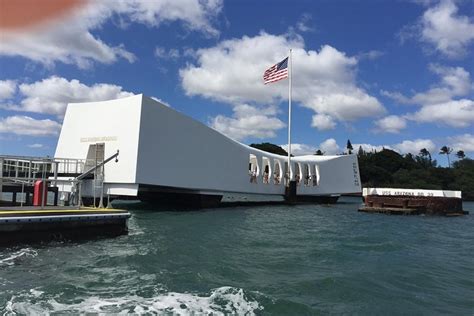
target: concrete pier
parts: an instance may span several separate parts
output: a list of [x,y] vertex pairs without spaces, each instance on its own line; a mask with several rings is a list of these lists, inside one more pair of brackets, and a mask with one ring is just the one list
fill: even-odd
[[113,236],[127,233],[127,221],[131,215],[128,211],[112,209],[84,208],[80,208],[50,207],[46,208],[30,207],[11,207],[7,208],[0,208],[0,245],[10,245],[19,242],[26,242],[43,240],[47,241],[54,240],[82,239],[94,236]]
[[457,216],[470,214],[463,210],[461,195],[460,191],[425,190],[403,189],[381,188],[364,188],[364,205],[359,210],[360,212],[389,214],[398,215],[417,215],[421,214],[434,215]]

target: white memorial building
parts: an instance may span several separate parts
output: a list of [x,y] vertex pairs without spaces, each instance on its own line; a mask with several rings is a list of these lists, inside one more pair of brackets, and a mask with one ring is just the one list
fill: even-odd
[[[193,119],[141,94],[130,97],[107,101],[69,104],[65,116],[55,154],[56,158],[64,157],[82,159],[97,157],[102,160],[119,151],[118,163],[109,163],[104,166],[103,189],[107,195],[117,197],[137,197],[143,200],[187,200],[191,202],[201,201],[203,197],[217,201],[225,193],[259,194],[268,195],[285,195],[287,162],[287,157],[266,152],[244,145]],[[291,158],[290,178],[296,181],[296,196],[316,199],[347,193],[360,193],[361,189],[357,155],[320,156],[306,155]],[[92,195],[92,190],[82,192],[83,196]]]

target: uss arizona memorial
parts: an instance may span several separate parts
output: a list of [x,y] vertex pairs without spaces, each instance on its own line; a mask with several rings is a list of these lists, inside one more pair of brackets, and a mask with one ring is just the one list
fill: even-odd
[[[79,159],[97,157],[102,160],[120,150],[118,162],[106,164],[104,168],[102,189],[111,197],[137,197],[143,200],[172,200],[199,203],[204,201],[218,202],[224,193],[234,193],[276,195],[285,195],[288,166],[286,157],[262,151],[238,142],[201,123],[190,118],[152,99],[141,94],[125,98],[107,101],[69,104],[65,116],[55,154],[56,158],[65,157]],[[358,163],[356,155],[325,156],[306,155],[291,158],[290,178],[296,182],[296,192],[297,196],[316,200],[333,195],[348,193],[357,193],[361,191]],[[85,197],[95,195],[94,186],[90,186],[81,193]]]

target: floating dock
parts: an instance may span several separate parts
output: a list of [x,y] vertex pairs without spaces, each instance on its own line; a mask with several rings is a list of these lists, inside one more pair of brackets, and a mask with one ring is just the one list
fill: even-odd
[[[0,156],[0,245],[9,245],[18,242],[83,239],[103,235],[111,236],[127,233],[127,220],[131,216],[128,211],[104,208],[110,201],[110,195],[105,193],[103,185],[104,165],[108,162],[118,158],[118,151],[107,159],[94,157],[87,160],[33,157]],[[84,189],[94,190],[94,194],[88,200],[81,197]],[[94,207],[84,207],[84,204],[90,205]]]
[[382,188],[363,188],[364,205],[359,210],[360,212],[389,214],[394,215],[418,215],[423,214],[434,215],[455,216],[466,215],[470,213],[463,210],[462,205],[461,191],[425,190],[402,189]]
[[127,233],[127,221],[131,215],[128,211],[113,209],[86,208],[50,207],[46,208],[30,207],[11,207],[7,208],[0,208],[0,245],[9,245],[18,242],[27,242],[41,240],[49,241],[52,240],[60,240],[81,239],[93,236],[114,236]]

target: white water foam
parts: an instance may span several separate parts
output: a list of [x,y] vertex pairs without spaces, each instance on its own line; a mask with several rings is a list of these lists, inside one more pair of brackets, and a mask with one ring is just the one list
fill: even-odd
[[10,254],[5,258],[0,258],[0,267],[5,266],[10,266],[25,259],[26,258],[33,258],[37,256],[38,254],[36,251],[30,248],[24,248]]
[[134,313],[138,314],[147,313],[163,313],[177,315],[225,315],[229,314],[248,315],[255,315],[256,311],[264,309],[257,301],[248,298],[243,289],[228,287],[221,287],[211,291],[209,296],[203,296],[195,294],[171,292],[150,298],[145,298],[137,296],[129,296],[121,298],[110,298],[90,297],[83,299],[80,303],[69,304],[61,303],[53,298],[45,298],[41,300],[44,293],[37,290],[30,290],[30,294],[22,297],[14,296],[6,303],[4,314],[11,315],[16,313],[21,314],[43,314],[69,312],[76,313],[102,313],[125,314]]
[[141,227],[137,224],[136,220],[133,217],[128,220],[128,236],[136,236],[141,235],[145,233]]

